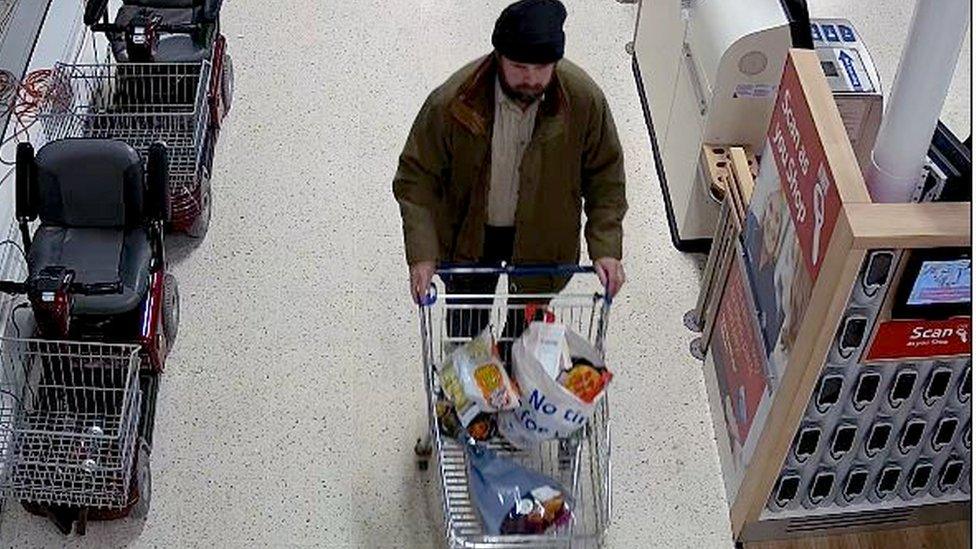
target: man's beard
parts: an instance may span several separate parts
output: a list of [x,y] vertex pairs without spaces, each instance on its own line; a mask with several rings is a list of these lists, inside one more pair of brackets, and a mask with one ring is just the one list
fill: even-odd
[[529,104],[539,99],[545,92],[545,87],[530,88],[526,87],[517,89],[510,86],[506,80],[503,73],[500,73],[499,83],[502,90],[510,99],[521,103]]

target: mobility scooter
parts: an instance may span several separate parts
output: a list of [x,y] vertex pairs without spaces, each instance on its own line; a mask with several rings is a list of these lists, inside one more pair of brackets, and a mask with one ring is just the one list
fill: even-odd
[[219,15],[222,0],[124,0],[113,22],[109,21],[108,0],[87,0],[84,20],[91,30],[107,37],[112,54],[104,63],[82,64],[58,64],[52,73],[48,95],[39,115],[48,141],[77,136],[125,140],[145,157],[149,145],[157,141],[166,141],[169,150],[172,229],[200,239],[207,233],[211,217],[211,178],[215,146],[223,120],[231,106],[233,94],[233,69],[225,38],[220,32]]
[[[178,332],[179,296],[175,278],[166,271],[163,227],[169,216],[166,146],[157,143],[149,147],[145,165],[136,150],[122,141],[79,138],[50,142],[35,152],[28,142],[17,148],[16,209],[27,262],[25,281],[0,281],[0,292],[27,297],[14,311],[13,326],[19,336],[0,339],[0,489],[32,513],[49,517],[67,535],[73,528],[83,535],[88,520],[106,520],[131,516],[142,518],[148,513],[151,494],[150,456],[158,380]],[[32,329],[21,328],[16,313],[20,306],[31,310]]]

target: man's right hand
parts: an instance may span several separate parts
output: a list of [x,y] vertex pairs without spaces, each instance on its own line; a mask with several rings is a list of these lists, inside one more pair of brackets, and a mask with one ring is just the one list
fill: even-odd
[[414,302],[420,304],[430,288],[431,282],[436,270],[436,266],[435,262],[429,261],[421,261],[410,266],[410,287]]

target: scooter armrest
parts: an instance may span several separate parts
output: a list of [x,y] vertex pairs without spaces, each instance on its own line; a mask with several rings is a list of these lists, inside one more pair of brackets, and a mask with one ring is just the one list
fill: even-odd
[[218,18],[223,0],[205,0],[203,8],[203,14],[205,19],[210,22],[214,21]]
[[84,22],[86,26],[91,26],[96,23],[107,14],[109,0],[86,0],[84,16]]

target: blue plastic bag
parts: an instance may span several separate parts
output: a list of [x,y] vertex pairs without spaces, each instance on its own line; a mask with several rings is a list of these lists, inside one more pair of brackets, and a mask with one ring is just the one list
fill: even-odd
[[485,446],[471,440],[466,443],[470,493],[479,511],[486,531],[489,535],[512,534],[541,534],[553,527],[564,525],[571,519],[574,502],[566,490],[554,479],[526,468],[513,460],[499,455]]

